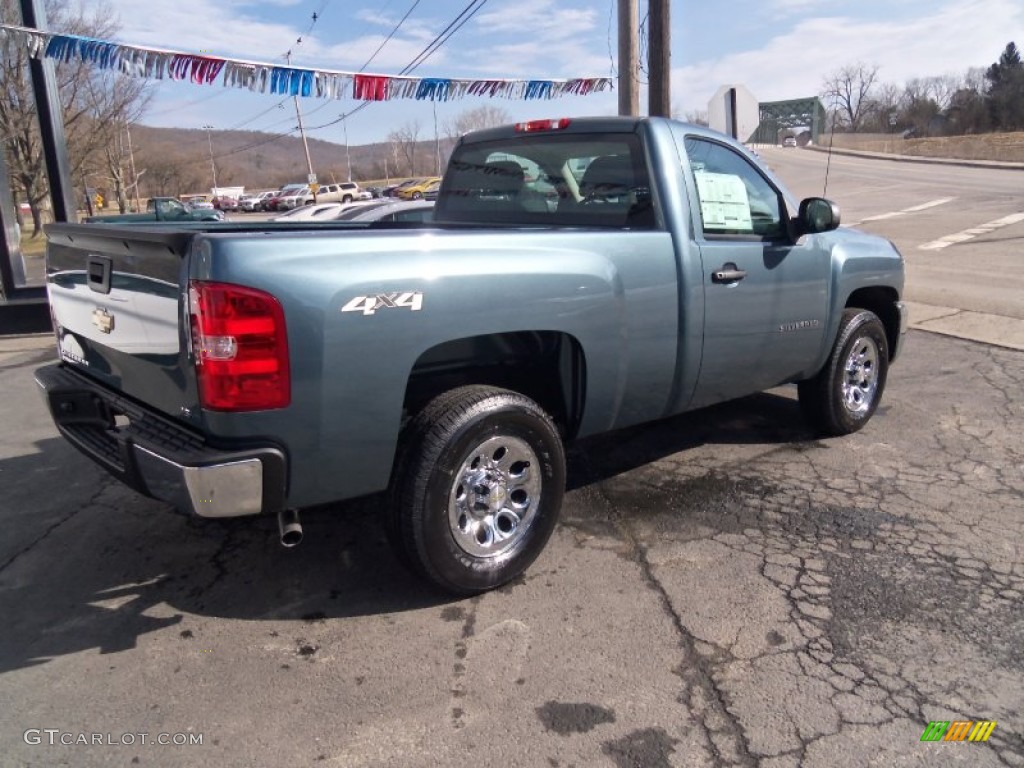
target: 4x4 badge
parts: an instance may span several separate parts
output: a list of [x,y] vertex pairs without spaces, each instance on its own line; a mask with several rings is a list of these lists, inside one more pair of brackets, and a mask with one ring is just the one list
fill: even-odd
[[417,290],[410,292],[398,292],[368,296],[358,296],[352,299],[341,308],[340,312],[360,312],[365,315],[374,315],[378,309],[393,308],[405,308],[415,312],[421,310],[423,305],[423,294]]

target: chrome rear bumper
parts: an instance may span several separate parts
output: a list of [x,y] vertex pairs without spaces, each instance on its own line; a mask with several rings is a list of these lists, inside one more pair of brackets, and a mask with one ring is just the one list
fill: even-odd
[[[35,376],[58,430],[71,444],[120,480],[142,494],[167,502],[182,512],[213,518],[234,517],[277,512],[284,510],[286,463],[282,450],[269,446],[237,448],[210,445],[205,438],[139,403],[131,401],[60,364],[37,369]],[[127,424],[116,425],[114,416],[126,416]]]

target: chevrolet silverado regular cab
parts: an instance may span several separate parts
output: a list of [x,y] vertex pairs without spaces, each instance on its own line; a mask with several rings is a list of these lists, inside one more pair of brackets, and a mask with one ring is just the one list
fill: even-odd
[[60,432],[98,464],[139,491],[202,517],[277,514],[283,544],[301,539],[300,508],[385,491],[384,525],[403,560],[444,589],[465,595],[493,588],[520,574],[542,550],[556,523],[564,493],[565,441],[655,420],[787,383],[797,383],[801,410],[818,433],[839,436],[862,428],[875,411],[905,331],[903,259],[890,241],[840,228],[838,207],[821,197],[795,202],[773,175],[738,143],[706,129],[661,118],[589,118],[535,121],[467,134],[453,151],[430,224],[232,222],[212,224],[50,225],[46,275],[61,360],[35,374]]

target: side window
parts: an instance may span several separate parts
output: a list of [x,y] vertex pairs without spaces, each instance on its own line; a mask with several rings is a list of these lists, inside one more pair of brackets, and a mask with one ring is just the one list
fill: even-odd
[[779,193],[746,158],[728,147],[709,140],[689,136],[685,141],[686,152],[695,181],[700,207],[702,228],[705,235],[720,236],[736,235],[762,237],[770,240],[785,235],[782,203]]

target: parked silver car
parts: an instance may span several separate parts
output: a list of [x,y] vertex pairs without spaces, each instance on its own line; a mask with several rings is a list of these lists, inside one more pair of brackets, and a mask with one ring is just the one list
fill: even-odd
[[420,222],[432,220],[433,210],[435,202],[431,200],[402,201],[389,198],[356,206],[350,206],[334,218],[338,220],[367,222],[380,221],[403,222]]

